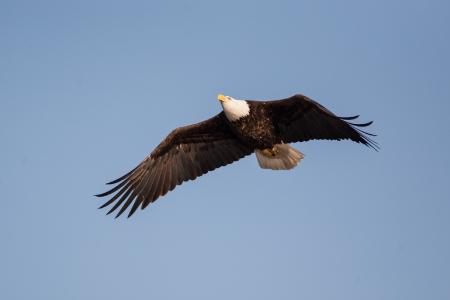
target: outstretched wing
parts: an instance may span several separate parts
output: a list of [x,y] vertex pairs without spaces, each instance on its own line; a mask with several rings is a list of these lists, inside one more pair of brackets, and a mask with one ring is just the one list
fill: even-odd
[[349,139],[358,143],[361,143],[376,150],[379,150],[378,144],[369,137],[375,135],[362,130],[359,128],[370,126],[372,122],[358,124],[350,122],[360,116],[346,117],[338,117],[320,104],[305,96],[301,95],[296,95],[289,98],[275,101],[266,101],[265,104],[267,108],[271,113],[275,127],[281,139],[285,143],[313,140],[315,139],[340,140]]
[[99,208],[103,208],[114,203],[108,214],[121,207],[116,217],[120,216],[133,202],[132,207],[128,215],[129,218],[139,206],[143,209],[159,197],[164,195],[185,181],[192,180],[208,172],[236,161],[245,156],[251,154],[254,150],[239,141],[231,131],[223,112],[208,120],[192,125],[178,128],[171,132],[161,144],[134,169],[125,175],[107,184],[117,184],[113,189],[95,196],[102,197],[114,194],[112,198]]

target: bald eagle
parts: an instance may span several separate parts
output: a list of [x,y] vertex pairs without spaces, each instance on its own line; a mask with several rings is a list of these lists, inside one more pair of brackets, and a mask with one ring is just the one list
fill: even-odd
[[111,199],[102,205],[100,209],[114,204],[107,214],[111,213],[120,207],[116,217],[120,216],[132,203],[128,218],[140,207],[144,208],[185,181],[192,180],[217,168],[227,165],[255,152],[260,168],[276,170],[288,170],[297,166],[305,156],[288,143],[316,140],[351,140],[377,150],[379,145],[369,137],[374,135],[359,128],[370,126],[372,122],[358,124],[350,122],[360,116],[339,117],[318,103],[303,95],[295,95],[286,99],[270,101],[237,100],[229,96],[219,95],[218,99],[223,109],[219,114],[203,122],[175,129],[135,168],[123,176],[107,184],[116,185],[108,191],[95,196],[102,197],[113,195]]

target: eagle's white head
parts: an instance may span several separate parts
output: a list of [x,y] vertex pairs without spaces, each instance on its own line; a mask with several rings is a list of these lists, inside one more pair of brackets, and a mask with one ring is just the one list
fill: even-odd
[[250,112],[250,108],[248,103],[244,100],[238,100],[233,98],[229,96],[222,95],[218,95],[218,97],[217,97],[221,104],[223,108],[223,110],[226,116],[229,121],[235,121],[243,117],[248,116]]

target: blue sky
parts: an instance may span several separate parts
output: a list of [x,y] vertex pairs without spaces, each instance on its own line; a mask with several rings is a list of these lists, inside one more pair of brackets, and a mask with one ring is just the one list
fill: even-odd
[[[2,194],[0,204],[0,298],[7,299],[436,299],[450,299],[450,160],[449,127],[450,95],[450,3],[446,1],[28,1],[0,1],[0,189]],[[206,119],[222,110],[215,97],[219,92],[239,98],[276,99],[302,92],[340,115],[361,114],[363,121],[376,120],[372,128],[382,149],[379,153],[351,142],[311,142],[294,145],[307,155],[301,166],[290,172],[270,172],[259,169],[253,156],[185,184],[130,219],[106,217],[97,207],[102,203],[91,195],[104,191],[104,183],[125,173],[143,159],[173,128]]]

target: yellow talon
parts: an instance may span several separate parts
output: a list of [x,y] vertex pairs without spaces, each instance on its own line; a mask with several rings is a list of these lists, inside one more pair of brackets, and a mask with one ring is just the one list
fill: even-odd
[[278,153],[278,149],[275,147],[274,147],[270,149],[269,148],[262,150],[262,152],[265,156],[270,157],[275,157]]

